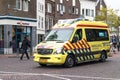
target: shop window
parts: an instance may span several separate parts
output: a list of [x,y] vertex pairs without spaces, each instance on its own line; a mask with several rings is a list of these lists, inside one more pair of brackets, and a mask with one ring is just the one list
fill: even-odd
[[3,48],[4,48],[4,27],[2,26],[0,26],[0,49]]

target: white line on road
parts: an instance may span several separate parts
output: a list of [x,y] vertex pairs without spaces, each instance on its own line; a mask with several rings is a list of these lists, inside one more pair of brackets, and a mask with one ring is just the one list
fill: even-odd
[[120,79],[112,78],[107,78],[99,77],[95,77],[83,76],[71,75],[64,75],[54,74],[50,74],[53,75],[64,77],[70,77],[74,78],[73,77],[77,78],[81,78],[85,79],[83,78],[88,79],[93,79],[106,80],[120,80]]
[[[115,78],[111,78],[97,77],[84,76],[74,75],[67,75],[53,74],[46,74],[42,73],[44,74],[35,73],[31,73],[17,72],[10,72],[0,71],[1,74],[0,75],[22,75],[35,76],[41,75],[46,76],[57,78],[65,80],[72,80],[70,79],[69,78],[76,78],[88,79],[92,79],[105,80],[120,80],[120,79]],[[65,77],[70,77],[68,78],[64,78]]]
[[70,80],[72,79],[64,78],[65,76],[64,77],[60,77],[55,75],[49,74],[43,74],[43,75],[56,78],[66,80]]

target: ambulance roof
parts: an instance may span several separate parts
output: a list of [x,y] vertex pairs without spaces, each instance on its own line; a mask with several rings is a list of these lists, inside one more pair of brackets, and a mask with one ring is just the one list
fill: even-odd
[[70,28],[83,27],[90,27],[103,28],[108,28],[108,25],[106,23],[99,21],[87,21],[80,19],[67,19],[65,20],[59,20],[58,23],[55,24],[53,28],[53,29],[58,28]]

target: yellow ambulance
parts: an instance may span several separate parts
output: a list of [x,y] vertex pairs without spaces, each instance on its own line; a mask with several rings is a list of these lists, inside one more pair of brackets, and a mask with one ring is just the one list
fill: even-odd
[[55,24],[55,25],[48,35],[46,36],[45,40],[37,45],[34,54],[34,58],[33,60],[38,63],[42,66],[46,66],[50,64],[55,65],[63,65],[66,67],[72,67],[76,64],[85,62],[97,60],[102,61],[106,61],[106,60],[110,54],[110,37],[109,28],[107,24],[103,22],[95,21],[86,21],[79,19],[71,19],[69,20],[62,20]]

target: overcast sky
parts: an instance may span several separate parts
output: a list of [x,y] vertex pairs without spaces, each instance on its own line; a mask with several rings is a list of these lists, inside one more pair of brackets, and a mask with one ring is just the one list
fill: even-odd
[[120,16],[120,0],[105,0],[106,3],[108,8],[111,8],[115,10],[119,10],[118,16],[119,14]]

